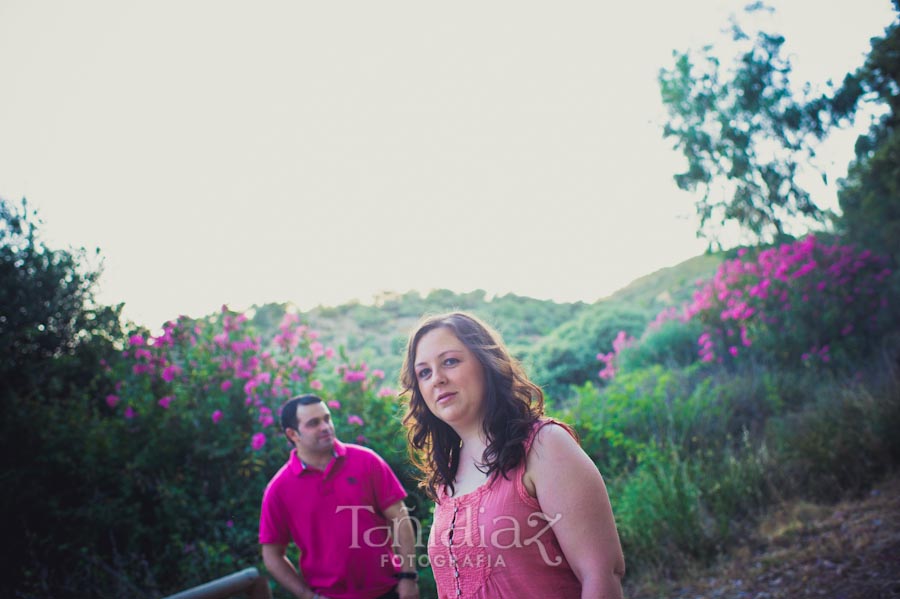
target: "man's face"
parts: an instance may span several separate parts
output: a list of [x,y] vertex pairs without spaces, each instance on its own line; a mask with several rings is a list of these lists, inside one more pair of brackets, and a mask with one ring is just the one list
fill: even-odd
[[295,444],[303,451],[311,453],[324,453],[332,451],[335,438],[335,432],[329,409],[323,401],[311,404],[297,406],[298,433],[295,437]]

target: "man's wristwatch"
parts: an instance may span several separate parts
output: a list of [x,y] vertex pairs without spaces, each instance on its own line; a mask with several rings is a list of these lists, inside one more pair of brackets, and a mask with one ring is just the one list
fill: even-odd
[[418,576],[417,572],[398,572],[393,575],[399,580],[405,579],[409,579],[414,581],[418,581]]

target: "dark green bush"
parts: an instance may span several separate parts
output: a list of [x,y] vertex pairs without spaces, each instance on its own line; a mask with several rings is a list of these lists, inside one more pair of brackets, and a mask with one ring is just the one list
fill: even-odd
[[900,428],[900,389],[895,382],[879,389],[872,389],[860,384],[848,383],[817,387],[818,398],[797,410],[771,420],[767,428],[767,441],[777,468],[774,474],[777,488],[789,495],[797,495],[816,500],[834,500],[847,493],[857,493],[868,488],[897,461],[897,432]]

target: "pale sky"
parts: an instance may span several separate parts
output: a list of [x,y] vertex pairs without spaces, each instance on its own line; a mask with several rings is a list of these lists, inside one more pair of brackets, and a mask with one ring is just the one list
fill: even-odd
[[[25,195],[45,220],[44,235],[53,247],[99,247],[106,261],[99,299],[108,303],[125,302],[125,316],[153,328],[180,314],[202,316],[226,303],[238,310],[266,302],[293,302],[302,309],[357,300],[367,303],[379,292],[446,288],[463,293],[476,289],[564,301],[596,301],[641,276],[702,253],[706,243],[696,238],[693,199],[671,181],[683,160],[660,135],[665,116],[656,80],[660,68],[672,65],[671,52],[721,39],[718,32],[745,2],[722,0],[657,0],[649,2],[284,2],[83,0],[79,2],[0,0],[0,196],[15,202]],[[771,29],[786,35],[799,80],[839,79],[862,63],[872,36],[880,35],[894,16],[889,0],[775,0]],[[832,152],[832,180],[844,174],[853,146],[848,132]],[[833,205],[834,187],[821,190],[822,204]]]

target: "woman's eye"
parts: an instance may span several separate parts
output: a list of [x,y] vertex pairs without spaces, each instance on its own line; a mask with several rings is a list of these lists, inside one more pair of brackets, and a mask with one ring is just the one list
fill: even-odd
[[444,363],[446,365],[451,366],[449,365],[454,365],[459,363],[459,359],[455,358],[447,358]]
[[418,372],[418,378],[423,379],[421,378],[425,378],[429,373],[430,375],[430,369],[424,369]]

